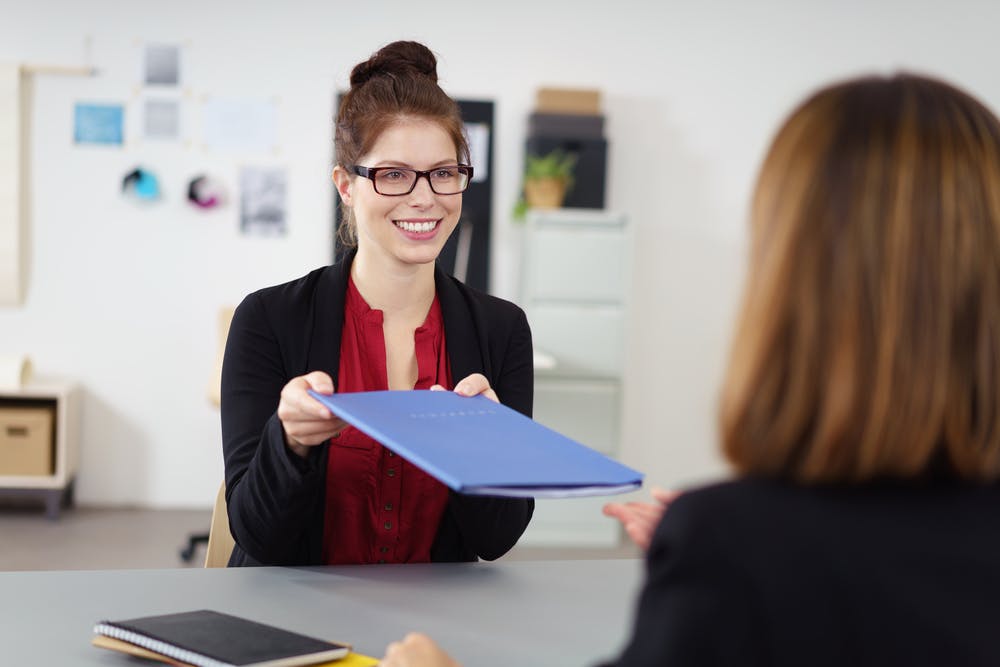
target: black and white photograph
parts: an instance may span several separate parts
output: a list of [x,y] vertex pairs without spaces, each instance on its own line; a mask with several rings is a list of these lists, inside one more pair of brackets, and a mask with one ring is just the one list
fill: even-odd
[[286,233],[286,208],[287,174],[285,169],[276,167],[243,167],[240,171],[240,228],[243,235],[256,236],[280,236]]
[[144,113],[143,134],[146,139],[163,140],[177,140],[180,134],[180,104],[177,100],[165,99],[146,99],[144,106]]
[[175,86],[179,84],[179,69],[180,50],[177,45],[165,44],[147,44],[145,51],[145,60],[144,81],[146,85]]
[[465,122],[464,128],[470,151],[471,163],[473,167],[473,182],[479,183],[487,181],[489,177],[489,163],[490,127],[487,123]]

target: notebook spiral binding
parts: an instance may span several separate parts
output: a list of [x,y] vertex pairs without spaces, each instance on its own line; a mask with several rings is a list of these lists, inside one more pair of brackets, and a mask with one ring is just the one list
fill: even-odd
[[99,622],[94,628],[94,633],[125,641],[176,660],[180,662],[203,667],[230,667],[229,664],[204,656],[134,632]]

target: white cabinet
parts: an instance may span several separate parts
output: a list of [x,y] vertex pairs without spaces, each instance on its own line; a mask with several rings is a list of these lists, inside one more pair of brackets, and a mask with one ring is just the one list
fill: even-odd
[[[525,310],[531,327],[536,358],[534,416],[535,420],[614,458],[619,450],[621,429],[622,375],[624,363],[626,302],[630,287],[631,240],[624,215],[589,209],[562,209],[550,211],[531,211],[526,218],[519,303]],[[536,500],[536,512],[520,544],[530,546],[617,546],[620,537],[619,523],[601,515],[601,506],[610,500],[607,496],[590,498]]]
[[34,383],[15,390],[0,390],[0,496],[32,495],[44,498],[49,518],[57,518],[61,504],[72,502],[73,488],[78,466],[79,402],[77,390],[69,383]]

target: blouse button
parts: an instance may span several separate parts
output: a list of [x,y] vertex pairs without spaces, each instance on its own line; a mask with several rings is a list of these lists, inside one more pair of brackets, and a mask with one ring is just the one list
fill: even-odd
[[387,471],[387,475],[390,477],[394,477],[396,473],[396,469],[390,467]]
[[380,552],[383,553],[387,553],[388,551],[388,547],[384,546],[382,547],[380,547]]
[[385,559],[379,559],[378,562],[378,564],[384,564],[386,562]]
[[391,511],[393,508],[393,504],[390,502],[386,503],[385,502],[384,509],[387,511]]
[[390,457],[394,457],[395,455],[395,454],[392,450],[388,451],[388,456]]
[[386,521],[384,524],[385,531],[386,530],[391,530],[392,526],[392,525],[391,521]]

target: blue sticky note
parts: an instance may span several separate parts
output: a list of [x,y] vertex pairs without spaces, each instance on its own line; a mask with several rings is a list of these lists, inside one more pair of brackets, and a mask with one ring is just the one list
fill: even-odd
[[89,143],[94,144],[119,145],[123,144],[123,121],[124,111],[122,105],[102,105],[77,103],[75,107],[74,120],[74,142],[80,144]]
[[158,181],[155,176],[147,172],[143,171],[136,180],[134,185],[135,189],[135,195],[141,199],[156,199],[159,195],[159,188]]

